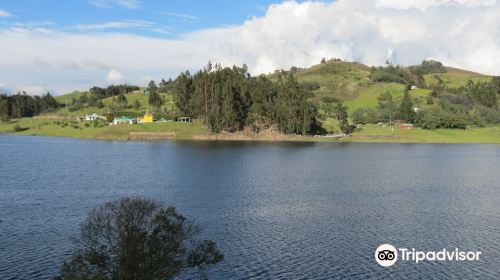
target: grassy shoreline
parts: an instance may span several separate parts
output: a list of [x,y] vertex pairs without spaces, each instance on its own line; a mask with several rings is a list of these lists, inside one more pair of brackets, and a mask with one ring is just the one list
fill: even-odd
[[[0,133],[5,133],[17,135],[52,136],[86,139],[108,140],[121,141],[131,140],[130,132],[147,133],[172,133],[168,140],[220,141],[265,141],[272,142],[280,141],[303,142],[340,142],[395,143],[441,143],[500,144],[500,128],[496,127],[473,128],[469,130],[451,129],[423,130],[424,129],[402,130],[397,128],[381,127],[377,125],[368,125],[352,135],[338,140],[329,138],[308,136],[290,135],[275,133],[265,133],[255,134],[246,132],[211,134],[201,122],[187,123],[176,123],[172,122],[148,124],[106,126],[95,128],[90,125],[88,127],[83,123],[70,122],[69,125],[63,126],[54,121],[40,118],[25,118],[8,122],[0,122]],[[17,124],[25,130],[15,132],[14,128]]]

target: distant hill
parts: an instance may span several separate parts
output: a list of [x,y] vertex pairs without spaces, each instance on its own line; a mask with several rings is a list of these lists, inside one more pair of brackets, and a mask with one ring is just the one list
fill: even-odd
[[[310,90],[314,93],[314,98],[319,104],[324,97],[333,97],[341,101],[348,107],[351,113],[358,108],[368,108],[377,106],[377,97],[384,92],[388,92],[392,94],[397,101],[402,96],[405,86],[399,83],[381,82],[375,82],[370,79],[371,67],[355,62],[348,62],[336,60],[332,60],[305,68],[298,68],[292,67],[290,70],[301,84]],[[471,71],[444,66],[446,73],[430,73],[423,76],[426,83],[431,83],[434,75],[441,78],[447,88],[454,88],[466,85],[468,80],[475,82],[491,80],[491,76],[481,74]],[[126,94],[130,105],[137,99],[141,104],[141,109],[132,111],[142,112],[150,109],[147,103],[147,97],[143,93],[143,88],[141,91],[133,94]],[[83,92],[75,92],[55,97],[61,104],[70,103],[72,98],[78,98]],[[422,103],[424,99],[431,91],[428,89],[420,88],[412,91],[412,92],[418,103],[419,99]],[[66,109],[61,110],[64,114],[75,115],[96,111],[96,108],[86,108],[80,111],[70,112]],[[172,99],[172,95],[164,95],[167,99],[167,104],[171,110],[174,105]],[[105,105],[111,104],[111,98],[103,100]],[[270,74],[269,77],[275,80],[276,74]],[[407,70],[412,66],[401,68]]]
[[[393,95],[397,101],[403,95],[405,85],[398,83],[375,82],[370,79],[371,67],[359,63],[338,61],[329,61],[303,69],[291,69],[297,79],[311,89],[319,103],[323,97],[334,97],[344,102],[348,107],[351,113],[358,108],[368,108],[377,106],[377,97],[382,93],[387,91]],[[447,88],[454,88],[466,85],[468,80],[475,82],[491,80],[491,76],[481,74],[471,71],[449,67],[445,67],[446,73],[431,73],[423,75],[426,83],[430,83],[434,75],[440,76]],[[432,91],[428,89],[421,88],[411,91],[416,99],[422,101]],[[403,68],[408,69],[412,66]]]

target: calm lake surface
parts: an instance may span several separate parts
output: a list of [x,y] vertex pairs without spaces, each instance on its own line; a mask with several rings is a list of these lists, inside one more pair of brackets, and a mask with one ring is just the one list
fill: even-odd
[[[367,144],[313,143],[113,142],[0,135],[0,279],[51,279],[73,247],[71,237],[77,233],[79,224],[92,208],[105,202],[127,196],[143,196],[153,198],[175,206],[185,215],[196,220],[204,229],[203,236],[215,240],[227,258],[209,273],[210,279],[293,279],[370,278],[471,278],[500,279],[500,145]],[[456,249],[482,251],[481,260],[474,262],[398,262],[390,268],[380,267],[374,260],[375,248],[384,243],[422,250]],[[195,277],[188,273],[178,278],[185,279]]]

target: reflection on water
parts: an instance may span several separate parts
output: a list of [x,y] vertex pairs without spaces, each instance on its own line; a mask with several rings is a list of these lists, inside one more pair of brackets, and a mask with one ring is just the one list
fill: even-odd
[[[78,226],[90,209],[104,202],[126,196],[145,196],[158,199],[175,206],[183,213],[193,218],[205,228],[203,235],[216,241],[227,258],[208,274],[214,279],[300,279],[412,277],[452,278],[499,278],[498,261],[500,257],[500,173],[500,147],[493,145],[356,144],[318,143],[166,142],[162,143],[126,142],[106,142],[56,138],[0,136],[0,279],[48,279],[55,275],[60,264],[71,251],[70,237],[77,232]],[[482,250],[481,261],[474,263],[398,263],[390,269],[379,267],[373,259],[374,250],[385,242],[400,247],[413,247],[423,250],[445,249]],[[179,278],[191,278],[189,272]]]

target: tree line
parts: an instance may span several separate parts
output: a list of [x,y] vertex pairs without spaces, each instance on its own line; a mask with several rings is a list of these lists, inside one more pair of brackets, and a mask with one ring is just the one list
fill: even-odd
[[408,85],[406,88],[402,99],[399,104],[394,101],[392,95],[388,92],[382,93],[378,98],[378,106],[375,108],[359,108],[353,114],[353,122],[358,124],[386,122],[397,119],[413,123],[424,129],[447,128],[459,128],[464,129],[471,125],[482,127],[488,124],[500,124],[500,113],[498,101],[500,97],[500,77],[493,77],[491,81],[475,83],[470,79],[465,86],[453,89],[445,89],[444,86],[433,87],[431,94],[425,100],[425,109],[414,110],[416,105],[412,97]]
[[391,83],[389,82],[399,83],[407,85],[415,85],[421,87],[426,87],[424,75],[432,73],[443,73],[448,72],[441,62],[433,60],[425,60],[419,65],[417,65],[406,68],[398,65],[394,66],[391,62],[388,61],[385,66],[371,67],[370,76],[371,80],[377,82],[384,82]]
[[274,126],[284,133],[307,134],[316,133],[320,127],[316,120],[317,112],[317,106],[311,101],[312,93],[300,85],[292,73],[282,71],[278,73],[274,81],[263,75],[252,77],[248,72],[246,65],[239,67],[235,66],[222,68],[219,64],[213,65],[209,63],[205,68],[192,75],[188,71],[181,73],[173,83],[174,100],[180,114],[204,120],[212,132],[228,131],[232,132],[240,130],[247,126],[251,127],[254,131]]
[[0,94],[0,119],[4,121],[13,118],[32,117],[40,113],[45,112],[50,112],[56,110],[60,106],[56,99],[49,93],[47,93],[41,96],[35,96],[29,95],[25,92],[24,92],[13,95]]
[[[72,97],[71,101],[68,105],[70,111],[76,111],[81,109],[85,106],[90,106],[100,108],[104,107],[102,100],[108,98],[112,97],[116,99],[114,99],[113,105],[120,108],[125,108],[128,104],[126,99],[125,94],[130,93],[141,89],[137,86],[124,84],[125,85],[111,85],[105,88],[95,86],[90,88],[88,92],[83,92],[78,98]],[[115,98],[116,97],[118,97],[118,100]]]

